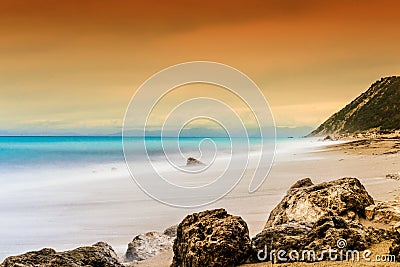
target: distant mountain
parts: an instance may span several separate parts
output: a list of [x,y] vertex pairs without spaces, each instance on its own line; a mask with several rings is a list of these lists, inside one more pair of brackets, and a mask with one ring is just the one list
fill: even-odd
[[309,133],[313,128],[308,126],[289,127],[285,127],[279,126],[276,129],[277,136],[278,138],[299,137],[303,137]]
[[317,128],[308,135],[313,136],[331,134],[354,133],[369,131],[370,130],[385,132],[400,129],[400,76],[392,76],[383,78],[371,85],[369,89],[354,100],[338,112],[334,114]]
[[[180,134],[181,137],[227,137],[226,133],[222,131],[208,128],[189,128],[183,130]],[[300,137],[304,137],[308,133],[314,128],[308,126],[292,127],[287,127],[278,126],[276,129],[276,138]],[[259,137],[260,133],[259,129],[255,128],[247,128],[247,133],[249,137]],[[143,130],[128,130],[124,132],[125,136],[140,136],[143,134]],[[146,131],[146,136],[161,136],[161,130]],[[263,136],[269,138],[274,136],[275,131],[273,127],[266,128],[267,136]],[[173,137],[176,136],[176,132],[167,130],[163,132],[164,137],[165,136]],[[235,137],[239,136],[234,130],[231,134],[231,137]],[[112,134],[112,136],[118,136],[122,134],[119,132]]]

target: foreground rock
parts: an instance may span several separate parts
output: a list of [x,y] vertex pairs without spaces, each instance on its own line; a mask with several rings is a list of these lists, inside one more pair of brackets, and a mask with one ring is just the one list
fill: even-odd
[[251,249],[249,234],[246,222],[240,217],[230,215],[223,209],[216,209],[193,214],[188,216],[178,225],[177,236],[173,247],[174,255],[172,267],[195,267],[206,266],[210,267],[217,266],[235,266],[241,264],[247,259]]
[[38,251],[30,252],[17,256],[13,256],[6,258],[0,266],[3,267],[34,267],[38,266],[43,267],[57,266],[70,267],[78,267],[83,266],[87,267],[91,266],[94,267],[123,267],[118,261],[117,256],[111,246],[103,242],[99,242],[91,246],[83,247],[68,251],[62,252],[57,252],[53,249],[47,248]]
[[[289,190],[287,194],[274,210],[272,211],[263,231],[254,237],[252,241],[253,250],[252,261],[272,261],[276,262],[295,261],[308,261],[325,260],[327,256],[322,251],[332,249],[343,252],[346,258],[347,251],[355,250],[362,251],[371,245],[393,237],[394,231],[383,230],[367,227],[360,223],[360,218],[365,218],[365,209],[375,202],[358,180],[354,178],[346,178],[314,185],[308,177],[295,183]],[[274,251],[284,250],[287,254],[282,257],[277,257],[277,253],[270,253]],[[299,257],[288,257],[291,250],[299,253]],[[312,251],[316,254],[302,256],[303,252]]]
[[[266,228],[252,239],[253,250],[252,261],[256,262],[261,261],[286,262],[293,261],[309,261],[313,262],[317,261],[326,260],[329,255],[323,251],[335,250],[344,253],[343,259],[346,259],[348,251],[356,250],[361,252],[373,244],[379,243],[392,237],[391,233],[385,230],[374,229],[373,227],[367,228],[356,222],[350,223],[341,217],[337,216],[326,216],[317,221],[312,227],[298,223],[290,223]],[[277,251],[283,250],[285,254],[278,258]],[[295,253],[290,257],[292,251],[298,252],[298,258]],[[307,254],[311,251],[316,254]],[[339,253],[335,255],[339,258]]]
[[354,217],[365,216],[365,208],[370,205],[374,204],[374,201],[357,178],[344,178],[337,180],[314,185],[308,177],[297,182],[289,189],[288,193],[278,205],[271,213],[265,227],[269,227],[293,222],[312,225],[322,218],[329,215],[347,217],[351,218]]
[[149,232],[145,234],[141,234],[137,236],[128,244],[128,248],[125,254],[124,258],[124,262],[135,262],[145,260],[152,257],[157,255],[166,250],[172,249],[173,243],[174,238],[170,236],[160,233],[156,232]]

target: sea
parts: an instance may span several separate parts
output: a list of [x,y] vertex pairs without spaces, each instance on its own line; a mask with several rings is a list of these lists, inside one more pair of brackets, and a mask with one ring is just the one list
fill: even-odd
[[[0,142],[0,262],[8,256],[48,247],[64,250],[86,245],[90,245],[98,241],[105,241],[112,245],[119,255],[123,255],[127,245],[135,235],[149,231],[160,231],[181,221],[187,214],[201,210],[217,207],[222,207],[251,221],[259,222],[254,225],[262,225],[266,218],[265,210],[269,204],[273,205],[279,200],[287,185],[261,188],[257,193],[252,195],[248,193],[248,181],[216,202],[203,207],[189,208],[174,207],[157,201],[144,192],[132,178],[124,157],[124,146],[129,148],[131,159],[135,164],[135,168],[140,168],[141,163],[149,159],[161,170],[167,171],[172,161],[174,166],[185,167],[187,157],[194,157],[203,161],[207,165],[229,157],[232,152],[232,138],[208,138],[192,137],[172,138],[148,137],[144,138],[130,137],[123,138],[116,136],[2,136]],[[266,141],[271,144],[276,141],[278,160],[292,160],[287,155],[292,155],[307,148],[314,148],[319,145],[318,140],[299,138],[279,138]],[[234,141],[241,147],[237,151],[256,154],[263,140],[258,137]],[[154,175],[154,170],[145,169],[138,171],[150,175]],[[175,178],[179,180],[179,170],[171,170],[176,172]],[[142,150],[144,144],[147,154],[143,155]],[[272,165],[265,161],[265,169]]]

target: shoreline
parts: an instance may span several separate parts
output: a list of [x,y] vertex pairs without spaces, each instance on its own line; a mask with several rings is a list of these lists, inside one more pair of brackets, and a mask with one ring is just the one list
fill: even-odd
[[[113,182],[113,190],[108,189],[110,178],[88,180],[85,187],[89,194],[85,194],[80,201],[91,200],[88,207],[95,208],[93,215],[104,218],[104,214],[98,214],[96,206],[102,211],[101,205],[110,205],[117,208],[111,220],[103,221],[102,234],[97,231],[93,234],[92,243],[101,240],[105,241],[112,245],[120,257],[124,254],[128,244],[134,236],[149,231],[157,231],[162,232],[165,228],[178,223],[188,214],[202,210],[223,207],[230,213],[240,216],[247,222],[250,232],[250,236],[257,234],[263,227],[271,211],[282,198],[291,184],[304,177],[309,177],[316,183],[337,179],[343,177],[358,177],[367,190],[377,200],[390,200],[400,193],[399,189],[400,181],[385,178],[386,174],[398,172],[398,154],[367,155],[355,153],[344,153],[340,147],[346,146],[352,141],[327,141],[323,142],[316,139],[304,139],[301,146],[278,153],[268,178],[260,189],[256,193],[249,195],[247,191],[246,177],[233,191],[221,200],[206,207],[195,209],[187,209],[175,210],[157,203],[139,190],[133,193],[131,179],[127,179],[122,169],[108,170],[119,178]],[[141,266],[154,266],[155,262],[159,267],[168,266],[172,256],[172,252],[168,251],[147,260],[137,263]],[[148,215],[152,214],[147,220],[143,219],[144,213],[138,218],[126,210],[138,201],[150,208]],[[59,250],[71,249],[79,245],[60,246],[56,244],[47,243],[49,247],[54,247]],[[111,199],[110,203],[98,203],[98,192],[105,194],[100,199]],[[112,237],[104,234],[115,228],[120,233]],[[69,240],[79,241],[73,234]],[[163,222],[158,224],[148,223],[155,220]],[[27,250],[36,250],[42,247],[33,247]],[[96,181],[96,185],[93,187],[92,181]],[[58,235],[63,238],[63,233]],[[70,190],[75,186],[69,186]],[[108,165],[103,167],[109,169]],[[15,255],[20,253],[9,253]],[[169,214],[173,211],[173,215]]]
[[[298,174],[298,170],[302,170],[304,175],[298,178],[310,177],[316,183],[334,180],[343,177],[358,177],[366,189],[374,199],[384,201],[393,200],[396,196],[400,195],[400,181],[386,178],[387,173],[400,171],[398,161],[400,154],[388,154],[372,155],[355,153],[349,154],[344,153],[342,148],[350,145],[358,140],[352,140],[343,140],[338,143],[333,141],[328,141],[321,143],[323,145],[314,147],[312,151],[307,152],[312,159],[311,161],[291,162],[286,161],[278,163],[274,166],[270,175],[276,177],[283,173],[289,174],[292,173]],[[169,267],[173,256],[173,251],[165,251],[150,259],[136,263],[138,266],[147,267],[154,266],[165,267]],[[307,266],[332,266],[333,262],[326,262],[302,263],[292,263],[272,264],[272,262],[252,264],[245,264],[242,266],[255,267],[282,266],[292,266],[296,267]],[[370,249],[377,255],[385,253],[390,245],[388,241],[375,245]],[[343,261],[345,262],[334,263],[344,267],[355,266],[353,262]],[[367,263],[359,262],[357,266],[377,266],[374,262]],[[259,224],[253,221],[249,221],[245,219],[250,229],[255,225],[259,226]],[[380,266],[397,266],[398,263],[381,263]],[[264,224],[271,210],[266,208]],[[250,232],[250,237],[254,236],[254,230]],[[309,166],[298,166],[304,164]],[[279,199],[273,206],[281,200]]]
[[[83,244],[90,244],[101,240],[108,241],[120,255],[126,252],[128,242],[135,236],[148,231],[162,231],[169,226],[179,223],[187,214],[199,211],[205,208],[189,209],[178,209],[163,205],[152,199],[139,189],[130,176],[124,162],[110,163],[71,167],[30,167],[17,173],[5,173],[1,175],[6,179],[13,178],[8,184],[2,187],[3,194],[1,194],[3,220],[0,229],[0,235],[4,237],[0,245],[0,261],[8,256],[39,249],[43,247],[53,247],[58,251],[72,249]],[[267,178],[263,186],[264,191],[260,190],[253,194],[248,194],[247,189],[250,175],[254,168],[250,166],[242,180],[235,189],[222,199],[206,208],[225,206],[232,213],[240,214],[250,222],[250,231],[255,234],[262,228],[266,214],[266,210],[273,208],[274,203],[278,202],[285,189],[286,185],[270,186],[271,177]],[[284,164],[288,161],[312,160],[301,153],[322,145],[314,139],[286,139],[278,144],[278,153],[275,164]],[[290,184],[293,179],[289,179],[285,184]],[[13,240],[19,240],[18,244]]]

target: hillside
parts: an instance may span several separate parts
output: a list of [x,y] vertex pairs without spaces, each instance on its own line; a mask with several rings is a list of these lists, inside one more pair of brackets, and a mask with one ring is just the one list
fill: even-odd
[[382,132],[400,129],[400,76],[393,76],[383,78],[371,85],[369,89],[354,100],[338,112],[334,114],[327,120],[323,123],[315,130],[308,135],[310,136],[316,136],[330,134],[338,134],[364,132],[371,130],[379,130]]

